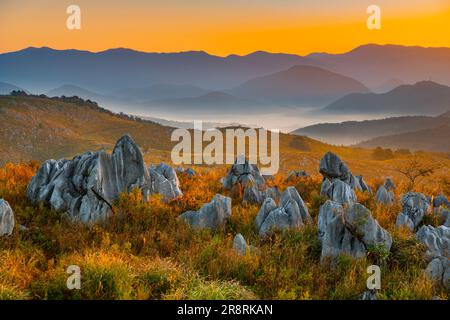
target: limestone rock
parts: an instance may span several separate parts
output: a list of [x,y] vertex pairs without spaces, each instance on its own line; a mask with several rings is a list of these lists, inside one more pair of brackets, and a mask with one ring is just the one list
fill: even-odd
[[355,176],[355,178],[358,182],[362,192],[369,192],[367,193],[372,194],[372,190],[371,189],[364,179],[362,175],[358,175],[360,176]]
[[8,202],[2,199],[0,199],[0,236],[8,236],[12,234],[15,224],[14,214]]
[[396,185],[394,183],[391,179],[392,178],[387,178],[384,184],[384,186],[388,191],[392,191],[396,189]]
[[450,260],[446,257],[437,257],[432,260],[428,265],[425,271],[429,278],[435,281],[440,282],[446,287],[450,287]]
[[70,160],[63,159],[59,160],[48,160],[42,164],[36,175],[32,179],[27,189],[27,196],[34,203],[47,203],[57,210],[64,211],[73,219],[88,223],[105,220],[111,214],[111,205],[121,192],[129,192],[134,188],[140,188],[145,198],[150,193],[149,182],[150,178],[140,150],[130,136],[125,135],[117,142],[112,154],[108,154],[104,151],[88,152],[77,156]]
[[292,170],[289,174],[286,180],[289,181],[296,179],[297,178],[306,177],[310,176],[305,172],[307,171],[302,170],[298,171],[296,170]]
[[357,198],[355,193],[349,185],[342,181],[337,179],[335,179],[332,183],[330,187],[327,192],[328,197],[332,200],[341,204],[353,204],[357,202]]
[[250,253],[254,252],[254,250],[253,246],[247,244],[247,243],[244,237],[240,233],[236,235],[233,242],[233,247],[238,254],[239,255],[244,256],[248,253]]
[[216,194],[212,201],[204,205],[200,210],[196,211],[189,211],[185,212],[178,217],[187,223],[192,227],[197,229],[204,228],[215,229],[223,225],[231,216],[231,198]]
[[255,223],[257,230],[260,230],[261,226],[271,211],[276,210],[277,206],[274,200],[270,197],[269,197],[264,200],[264,201],[256,217],[255,222]]
[[180,189],[179,185],[179,181],[175,170],[170,166],[164,163],[162,163],[157,166],[152,166],[149,168],[149,172],[151,179],[151,192],[161,194],[164,198],[169,199],[178,197],[184,195]]
[[330,188],[331,184],[330,180],[328,178],[324,178],[321,185],[320,195],[323,196],[327,196],[328,194],[328,189]]
[[360,204],[355,204],[348,206],[345,210],[339,203],[328,201],[321,207],[319,214],[319,238],[322,244],[322,250],[321,259],[328,257],[335,257],[341,254],[347,254],[355,258],[365,257],[370,246],[383,246],[386,250],[390,250],[392,243],[392,237],[386,230],[382,228],[372,216],[370,211]]
[[409,192],[403,196],[401,200],[403,214],[408,216],[414,224],[415,229],[422,221],[424,217],[428,211],[430,205],[427,199],[424,195],[420,193]]
[[346,164],[335,154],[331,152],[327,152],[320,161],[320,165],[319,172],[325,177],[331,180],[334,179],[339,179],[343,181],[348,181],[351,175],[350,171]]
[[390,205],[394,203],[395,201],[395,196],[393,192],[394,191],[389,190],[383,185],[381,185],[378,189],[378,190],[375,197],[377,202],[381,204],[388,205]]
[[396,220],[396,226],[400,228],[401,227],[405,227],[412,231],[414,231],[415,225],[414,227],[414,223],[409,217],[409,216],[403,213],[399,213]]
[[448,199],[442,194],[433,198],[433,206],[435,209],[440,207],[443,206],[444,206],[450,209],[450,203]]
[[415,235],[417,240],[425,244],[427,247],[426,255],[431,258],[443,256],[448,258],[450,255],[450,228],[445,226],[434,227],[425,225],[420,228]]

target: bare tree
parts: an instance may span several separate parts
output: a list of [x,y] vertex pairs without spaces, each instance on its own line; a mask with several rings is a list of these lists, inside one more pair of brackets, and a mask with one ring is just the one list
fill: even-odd
[[409,159],[405,164],[397,167],[394,170],[405,176],[408,180],[408,190],[413,190],[417,182],[421,179],[429,176],[433,174],[439,167],[439,165],[434,163],[427,163],[423,160],[422,160],[417,157],[412,157],[414,158]]

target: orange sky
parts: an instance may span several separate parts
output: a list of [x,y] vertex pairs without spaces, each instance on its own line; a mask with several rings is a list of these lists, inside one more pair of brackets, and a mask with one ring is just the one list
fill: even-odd
[[[245,54],[258,50],[303,54],[320,51],[333,52],[343,52],[365,43],[395,44],[450,47],[450,0],[317,0],[313,1],[297,0],[133,0],[124,1],[88,0],[0,0],[0,52],[14,51],[30,46],[47,46],[58,49],[74,48],[83,50],[98,51],[116,47],[126,47],[149,52],[168,52],[194,50],[203,50],[216,55]],[[371,31],[366,28],[366,7],[371,4],[380,5],[382,12],[382,30]],[[82,29],[74,31],[66,29],[66,7],[71,4],[80,5]]]

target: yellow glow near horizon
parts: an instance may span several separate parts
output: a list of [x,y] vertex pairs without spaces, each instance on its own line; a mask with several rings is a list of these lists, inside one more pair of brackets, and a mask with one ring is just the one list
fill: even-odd
[[[321,0],[311,1],[297,0],[271,1],[267,0],[253,1],[192,0],[152,1],[134,0],[111,3],[104,0],[52,1],[3,0],[0,4],[0,52],[9,52],[32,46],[46,46],[58,49],[73,48],[83,50],[98,51],[118,47],[125,47],[148,52],[170,52],[194,50],[202,50],[215,55],[246,54],[259,50],[300,54],[325,51],[331,53],[344,52],[366,43],[413,45],[437,47],[450,47],[450,2],[440,0],[389,0],[370,1],[342,0],[331,5]],[[69,4],[78,4],[82,11],[82,30],[72,31],[65,28],[66,15],[65,10]],[[371,31],[366,28],[366,7],[373,2],[380,5],[382,12],[382,29]]]

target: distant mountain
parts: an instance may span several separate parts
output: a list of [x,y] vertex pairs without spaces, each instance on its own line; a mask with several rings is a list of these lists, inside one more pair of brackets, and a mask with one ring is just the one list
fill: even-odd
[[430,48],[414,46],[384,45],[368,44],[356,48],[347,53],[339,54],[315,53],[305,57],[315,61],[320,65],[325,68],[332,71],[344,74],[360,81],[374,90],[383,82],[387,79],[398,78],[407,83],[415,83],[419,81],[430,79],[439,83],[450,85],[450,48]]
[[368,92],[368,89],[361,83],[351,78],[316,67],[302,65],[298,65],[285,70],[250,80],[243,84],[231,90],[229,92],[238,97],[270,103],[297,106],[323,105],[350,93],[359,92]]
[[427,151],[450,152],[450,125],[448,124],[439,127],[394,135],[389,135],[376,138],[360,143],[356,146],[366,148],[368,147],[373,148],[379,146],[386,148],[399,149],[422,150]]
[[[414,116],[400,117],[396,117],[377,120],[355,121],[348,121],[340,123],[328,123],[318,124],[298,129],[292,132],[293,134],[304,135],[325,142],[337,145],[350,145],[381,136],[398,134],[420,130],[435,128],[449,123],[449,119],[442,116],[438,117]],[[450,116],[450,111],[448,115]]]
[[0,95],[6,95],[10,93],[15,90],[22,90],[23,92],[23,89],[14,85],[8,83],[2,82],[0,82]]
[[[171,127],[176,128],[193,129],[194,125],[193,121],[177,121],[151,117],[145,116],[139,116],[140,118],[154,122],[162,125]],[[202,129],[205,130],[217,128],[232,127],[237,127],[241,126],[249,128],[256,128],[260,126],[254,125],[243,124],[235,123],[209,122],[202,122]]]
[[239,98],[230,94],[218,91],[214,91],[200,96],[190,98],[170,99],[149,102],[149,107],[153,110],[158,110],[158,109],[166,111],[170,110],[180,112],[189,112],[215,114],[234,113],[238,111],[257,111],[264,107],[266,104],[246,99]]
[[184,98],[194,97],[206,94],[208,90],[195,86],[191,85],[167,84],[155,84],[147,87],[135,88],[127,88],[116,91],[110,94],[113,96],[137,102],[145,102],[157,100]]
[[30,47],[19,51],[0,54],[0,79],[26,87],[33,91],[42,92],[66,83],[70,83],[103,94],[126,88],[138,88],[160,83],[168,83],[187,84],[211,90],[217,90],[233,87],[252,78],[285,69],[298,64],[316,64],[312,60],[295,55],[258,52],[245,56],[231,55],[227,57],[213,56],[201,51],[194,51],[174,53],[149,53],[120,48],[95,53],[87,51],[73,50],[55,50],[47,47],[39,48]]
[[377,93],[385,93],[390,91],[402,85],[406,85],[405,84],[402,80],[396,78],[392,78],[385,81],[384,81],[373,89],[374,92]]
[[446,111],[450,108],[450,87],[429,81],[422,81],[412,85],[403,85],[394,89],[387,93],[381,94],[368,93],[364,94],[351,94],[339,99],[323,109],[323,112],[338,114],[381,114],[404,115],[438,115]]
[[450,118],[450,109],[449,111],[439,116],[441,117]]
[[103,97],[103,96],[99,94],[83,88],[73,85],[66,84],[59,87],[46,92],[45,94],[49,97],[57,97],[64,96],[68,97],[73,96],[77,96],[86,99],[90,99],[96,101],[100,101]]

